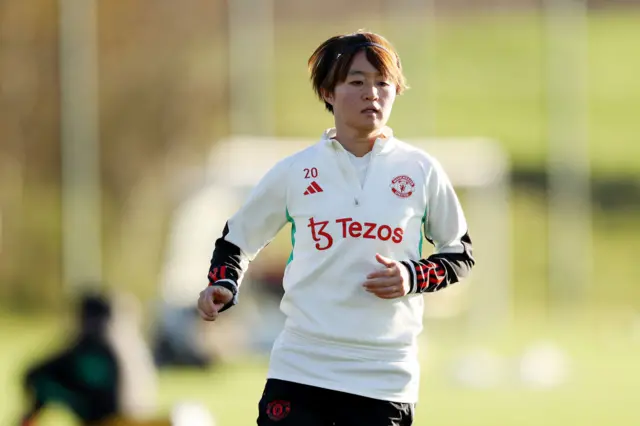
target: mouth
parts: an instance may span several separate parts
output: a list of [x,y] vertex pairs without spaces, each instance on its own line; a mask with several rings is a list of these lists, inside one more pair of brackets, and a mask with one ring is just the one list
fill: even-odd
[[379,113],[379,109],[378,109],[374,107],[369,107],[362,110],[361,113],[369,115],[375,115]]

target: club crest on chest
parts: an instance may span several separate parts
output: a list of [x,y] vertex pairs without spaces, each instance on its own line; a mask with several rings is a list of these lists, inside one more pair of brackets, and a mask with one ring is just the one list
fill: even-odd
[[391,191],[397,196],[401,198],[407,198],[411,196],[415,190],[415,184],[413,180],[408,176],[404,175],[400,175],[393,179],[390,185]]

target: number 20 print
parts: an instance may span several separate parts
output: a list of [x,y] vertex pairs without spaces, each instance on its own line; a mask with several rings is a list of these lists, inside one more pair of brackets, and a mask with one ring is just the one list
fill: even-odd
[[318,177],[318,172],[317,168],[313,167],[314,168],[305,168],[304,171],[305,175],[305,179],[316,178]]

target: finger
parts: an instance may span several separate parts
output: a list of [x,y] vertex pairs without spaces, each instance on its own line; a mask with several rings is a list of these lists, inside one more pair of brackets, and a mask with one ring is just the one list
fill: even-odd
[[396,273],[393,268],[386,268],[384,269],[378,270],[371,273],[365,278],[369,279],[389,277],[390,277],[396,274]]
[[376,260],[383,265],[389,268],[395,265],[395,261],[394,261],[379,254],[376,254]]
[[374,293],[375,296],[382,299],[393,299],[401,297],[405,295],[400,291],[398,291],[396,292],[384,294],[378,294]]
[[201,292],[200,296],[198,300],[198,307],[208,314],[215,312],[215,306],[212,298],[210,295],[209,291],[205,290],[205,291]]
[[198,311],[202,319],[208,321],[215,321],[217,318],[217,314],[215,315],[211,315],[203,311],[202,309],[198,308]]
[[199,301],[198,306],[201,307],[204,312],[210,315],[216,313],[217,315],[218,310],[216,307],[214,298],[215,298],[213,289],[207,287],[201,294]]
[[402,289],[397,286],[390,286],[388,287],[381,287],[372,289],[368,289],[366,290],[376,295],[388,295],[402,292]]
[[372,289],[390,287],[398,287],[401,283],[398,277],[387,277],[385,278],[376,278],[368,280],[363,283],[363,287],[368,289]]
[[198,309],[198,313],[200,314],[200,318],[201,318],[206,321],[215,321],[217,317],[213,316],[212,316],[206,313],[201,309]]
[[216,316],[218,313],[218,309],[215,308],[215,306],[211,307],[207,306],[199,301],[198,306],[197,305],[198,310],[202,312],[202,314],[208,317]]
[[227,289],[223,287],[218,286],[214,286],[212,297],[214,303],[222,303],[223,305],[229,302],[233,299],[233,293]]

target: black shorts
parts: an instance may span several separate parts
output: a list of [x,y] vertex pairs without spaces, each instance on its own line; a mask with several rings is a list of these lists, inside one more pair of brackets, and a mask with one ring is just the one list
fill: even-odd
[[268,379],[259,406],[258,426],[408,426],[412,425],[414,413],[414,404],[391,402],[285,381],[274,379]]

